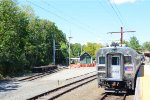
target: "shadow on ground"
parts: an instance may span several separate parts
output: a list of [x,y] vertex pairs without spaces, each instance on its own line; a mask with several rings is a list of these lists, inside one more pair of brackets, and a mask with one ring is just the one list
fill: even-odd
[[19,83],[12,81],[4,81],[0,80],[0,92],[7,92],[8,91],[17,90],[18,86],[19,88]]

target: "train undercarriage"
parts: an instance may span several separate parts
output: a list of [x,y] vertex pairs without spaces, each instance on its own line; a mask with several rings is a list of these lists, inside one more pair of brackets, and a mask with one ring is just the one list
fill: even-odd
[[116,93],[128,91],[134,91],[134,80],[130,80],[120,81],[106,81],[102,80],[104,81],[100,80],[99,83],[99,87],[104,87],[107,92],[116,92]]

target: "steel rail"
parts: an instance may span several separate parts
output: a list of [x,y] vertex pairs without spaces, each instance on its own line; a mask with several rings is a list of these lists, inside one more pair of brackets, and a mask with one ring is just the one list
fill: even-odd
[[[125,92],[123,96],[117,95],[118,96],[114,95],[111,94],[110,96],[109,93],[104,93],[104,95],[102,95],[102,98],[101,96],[100,100],[111,100],[112,98],[113,97],[120,97],[119,100],[125,100],[127,95],[127,92],[126,94]],[[115,100],[116,100],[116,99],[115,98]],[[110,99],[110,98],[111,98],[111,99]]]
[[[63,86],[61,86],[52,90],[42,93],[33,97],[26,99],[29,100],[35,100],[39,98],[44,99],[44,95],[45,96],[49,95],[50,96],[46,97],[45,98],[49,100],[53,100],[53,99],[57,98],[62,95],[69,92],[70,91],[79,87],[92,81],[96,79],[96,75],[92,75],[92,76],[87,77],[76,81],[65,85]],[[66,88],[66,90],[62,90],[65,88]],[[75,85],[76,84],[78,85]]]
[[16,81],[30,81],[43,77],[47,75],[49,75],[58,71],[48,71],[50,72],[36,74],[22,79]]

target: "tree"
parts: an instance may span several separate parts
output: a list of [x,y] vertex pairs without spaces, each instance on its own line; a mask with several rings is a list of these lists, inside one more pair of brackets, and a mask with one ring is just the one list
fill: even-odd
[[26,45],[26,53],[28,61],[30,61],[30,65],[33,66],[37,66],[46,65],[52,63],[53,51],[53,39],[55,39],[56,44],[56,48],[60,50],[58,51],[57,49],[56,54],[56,63],[63,61],[58,59],[62,59],[65,60],[62,57],[65,51],[61,51],[61,45],[67,44],[66,43],[66,38],[62,31],[57,28],[53,22],[46,20],[44,20],[36,18],[30,21],[28,28],[28,33],[30,33],[27,40]]
[[103,45],[101,44],[96,43],[92,43],[88,42],[87,44],[83,46],[83,50],[88,53],[95,59],[96,58],[96,54],[97,50],[103,47]]
[[35,17],[33,12],[31,8],[27,6],[25,9],[21,9],[14,0],[1,0],[0,3],[0,74],[7,75],[11,75],[29,68],[29,69],[33,66],[37,66],[46,65],[52,63],[52,58],[53,50],[52,52],[53,41],[51,40],[55,39],[56,41],[56,45],[60,45],[57,47],[58,51],[56,51],[56,61],[57,63],[61,63],[66,61],[67,53],[67,42],[65,34],[60,30],[58,28],[55,24],[55,23],[48,20],[38,19],[40,18]]
[[123,43],[124,44],[127,46],[129,45],[129,42],[124,40]]
[[131,36],[128,46],[136,50],[139,50],[141,47],[139,43],[139,42],[135,36],[133,36],[132,38]]
[[72,44],[70,45],[71,51],[71,57],[79,57],[81,55],[81,51],[82,47],[80,46],[83,46],[79,43],[74,43],[76,44]]
[[150,41],[145,42],[143,44],[143,48],[146,50],[150,51]]
[[21,70],[23,66],[21,65],[25,65],[26,61],[24,53],[24,44],[25,40],[24,40],[27,34],[26,28],[28,24],[28,20],[26,16],[25,15],[24,17],[25,13],[21,11],[17,5],[17,3],[12,0],[1,0],[0,3],[0,66],[3,71],[2,70],[2,74],[14,74],[17,70]]

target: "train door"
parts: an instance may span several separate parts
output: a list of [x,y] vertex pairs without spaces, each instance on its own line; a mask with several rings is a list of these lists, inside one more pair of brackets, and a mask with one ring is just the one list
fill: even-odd
[[121,61],[122,57],[121,59],[121,54],[109,54],[108,57],[108,61],[107,59],[108,65],[108,74],[109,78],[116,79],[120,80],[121,78],[121,67],[122,69],[121,65]]

